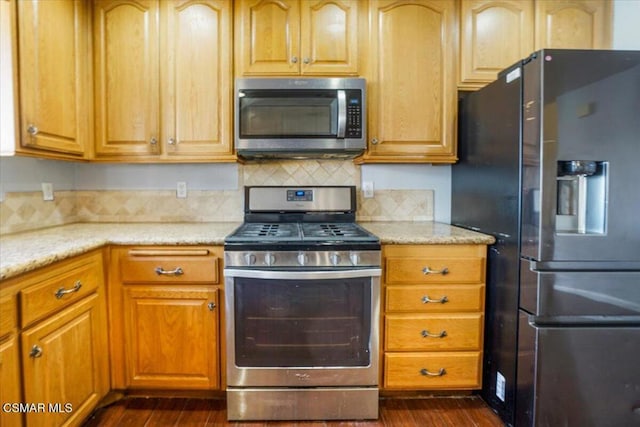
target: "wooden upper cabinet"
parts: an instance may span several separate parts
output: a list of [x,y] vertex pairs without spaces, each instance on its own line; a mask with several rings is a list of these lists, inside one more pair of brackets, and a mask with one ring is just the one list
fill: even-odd
[[611,47],[612,29],[612,6],[610,0],[536,0],[536,49],[547,48],[588,49],[606,49]]
[[233,153],[231,128],[233,120],[232,115],[232,3],[226,0],[202,1],[161,1],[161,59],[160,64],[162,119],[162,143],[168,157],[214,158],[226,156],[231,157]]
[[460,65],[458,86],[462,89],[477,89],[496,79],[498,72],[524,58],[534,51],[545,48],[588,49],[606,49],[611,47],[612,21],[612,8],[610,0],[462,0],[460,15]]
[[17,6],[20,107],[20,135],[21,145],[16,151],[48,156],[47,151],[52,157],[82,158],[89,143],[91,110],[89,100],[90,89],[88,27],[87,3],[83,1],[45,1],[25,0],[16,2]]
[[453,163],[456,159],[455,129],[456,93],[456,2],[433,0],[411,1],[386,1],[370,0],[369,8],[371,26],[368,44],[368,68],[365,76],[368,83],[369,114],[368,119],[368,152],[359,160],[363,162],[398,162]]
[[303,1],[301,3],[301,29],[300,38],[301,74],[308,74],[329,75],[336,74],[351,74],[356,75],[358,71],[358,1]]
[[232,70],[231,3],[224,0],[127,1],[119,0],[99,0],[95,2],[94,14],[96,133],[96,157],[100,159],[135,161],[196,161],[233,160],[231,128],[231,90]]
[[94,6],[95,91],[96,127],[96,157],[159,154],[159,109],[160,103],[158,66],[159,62],[158,43],[158,5],[156,1],[98,0]]
[[498,72],[530,54],[534,48],[533,38],[534,6],[533,0],[504,0],[498,1],[476,0],[462,0],[461,7],[460,81],[458,86],[474,88],[496,79]]
[[356,75],[358,71],[358,0],[241,0],[236,2],[236,75]]

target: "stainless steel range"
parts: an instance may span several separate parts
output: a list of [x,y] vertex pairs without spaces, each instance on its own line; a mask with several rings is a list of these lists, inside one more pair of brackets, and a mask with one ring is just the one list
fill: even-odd
[[355,223],[356,202],[355,187],[245,187],[245,223],[225,239],[225,284],[227,359],[227,408],[229,420],[283,420],[374,419],[378,417],[378,378],[380,255],[379,239]]

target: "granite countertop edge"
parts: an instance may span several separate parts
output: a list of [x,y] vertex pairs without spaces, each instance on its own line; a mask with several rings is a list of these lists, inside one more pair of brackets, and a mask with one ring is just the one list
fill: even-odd
[[[190,223],[76,223],[0,236],[0,282],[5,280],[54,263],[108,245],[223,245],[225,237],[239,226],[240,222],[231,221],[225,222]],[[358,223],[363,227],[378,236],[383,244],[492,244],[495,240],[490,236],[442,223],[426,221],[418,222],[371,221]]]

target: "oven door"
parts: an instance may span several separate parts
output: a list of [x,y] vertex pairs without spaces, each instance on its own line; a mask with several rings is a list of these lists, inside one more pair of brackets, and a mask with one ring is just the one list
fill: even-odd
[[225,286],[227,355],[227,383],[229,387],[278,386],[309,387],[343,385],[374,386],[378,384],[379,286],[381,270],[377,268],[356,270],[310,271],[277,271],[225,269]]

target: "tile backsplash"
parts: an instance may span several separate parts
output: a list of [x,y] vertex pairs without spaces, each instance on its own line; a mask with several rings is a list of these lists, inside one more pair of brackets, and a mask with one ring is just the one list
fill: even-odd
[[[356,185],[359,189],[361,178],[360,167],[349,161],[317,160],[254,163],[242,165],[238,168],[238,189],[226,190],[190,190],[186,199],[177,199],[175,190],[81,190],[55,191],[55,201],[43,201],[41,192],[6,192],[0,205],[0,235],[76,222],[199,222],[242,221],[244,197],[243,185]],[[422,221],[434,219],[434,195],[432,190],[376,190],[374,198],[365,198],[358,192],[358,219],[362,221]]]

